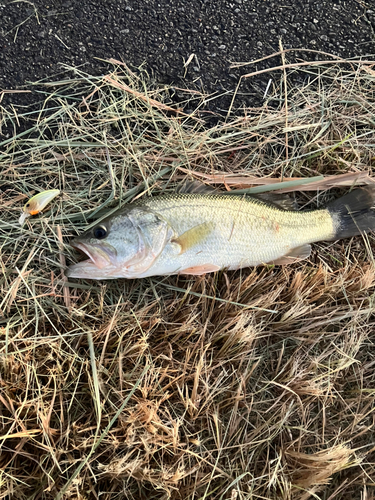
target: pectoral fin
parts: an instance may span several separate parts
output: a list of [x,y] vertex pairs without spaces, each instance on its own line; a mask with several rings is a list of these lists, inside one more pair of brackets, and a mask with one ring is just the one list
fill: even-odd
[[200,243],[211,233],[212,229],[212,225],[209,223],[202,223],[202,224],[195,226],[182,234],[176,238],[172,239],[172,242],[177,244],[180,248],[180,254]]
[[284,265],[294,263],[305,259],[309,257],[311,253],[311,245],[307,244],[293,249],[287,254],[280,258],[269,263],[270,264],[280,265]]
[[205,264],[203,265],[195,266],[185,269],[178,274],[200,275],[202,275],[207,273],[214,272],[218,271],[220,268],[219,266],[211,264]]

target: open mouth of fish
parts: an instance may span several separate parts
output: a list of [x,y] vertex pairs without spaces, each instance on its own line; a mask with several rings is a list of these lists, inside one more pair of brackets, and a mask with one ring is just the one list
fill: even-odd
[[102,269],[107,266],[111,264],[111,260],[109,254],[101,249],[97,248],[96,247],[79,242],[75,242],[71,245],[89,258],[89,259],[82,262],[88,263],[90,262],[96,266],[97,268]]
[[87,259],[72,265],[67,269],[66,274],[67,277],[84,278],[104,278],[112,273],[116,268],[111,259],[111,256],[114,260],[116,258],[115,251],[112,252],[110,248],[104,250],[100,248],[77,241],[74,241],[70,244],[81,253],[89,258]]

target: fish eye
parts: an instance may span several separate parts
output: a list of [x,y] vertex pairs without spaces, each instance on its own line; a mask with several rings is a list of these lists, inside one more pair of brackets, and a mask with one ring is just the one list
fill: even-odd
[[103,239],[104,238],[107,236],[107,228],[104,226],[98,226],[94,229],[93,233],[95,238],[99,239]]

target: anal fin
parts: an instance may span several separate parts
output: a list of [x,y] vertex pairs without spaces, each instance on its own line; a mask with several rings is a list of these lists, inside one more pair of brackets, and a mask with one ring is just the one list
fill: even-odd
[[290,252],[283,256],[269,263],[270,264],[281,265],[285,265],[297,262],[306,259],[310,256],[311,252],[311,245],[306,244],[299,247],[293,248]]

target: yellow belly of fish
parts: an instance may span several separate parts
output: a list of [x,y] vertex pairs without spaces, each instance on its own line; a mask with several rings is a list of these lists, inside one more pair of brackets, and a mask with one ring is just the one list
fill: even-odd
[[222,268],[235,269],[273,262],[286,255],[292,250],[305,244],[333,238],[335,233],[334,221],[327,210],[319,210],[308,212],[296,212],[279,210],[273,206],[236,197],[211,196],[190,201],[176,196],[176,200],[150,199],[147,205],[165,218],[169,223],[177,236],[203,224],[208,224],[210,229],[203,239],[182,252],[180,246],[173,241],[168,243],[159,257],[143,276],[147,276],[180,273],[201,266],[213,266],[212,270]]

